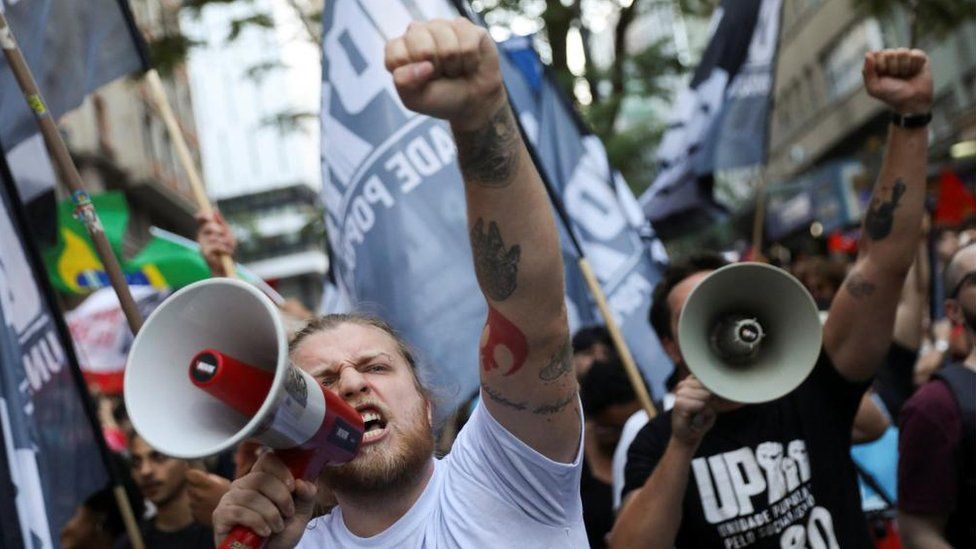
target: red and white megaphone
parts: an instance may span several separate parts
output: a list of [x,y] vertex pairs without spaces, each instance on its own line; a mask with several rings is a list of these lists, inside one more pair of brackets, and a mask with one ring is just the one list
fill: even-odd
[[[177,458],[192,459],[216,454],[250,438],[274,449],[296,478],[315,480],[325,465],[346,463],[357,455],[364,429],[361,415],[332,392],[322,388],[311,376],[289,364],[286,336],[278,313],[271,301],[251,285],[224,277],[197,282],[174,293],[151,314],[136,337],[130,351],[124,379],[124,400],[134,428],[148,444],[163,453]],[[236,527],[220,547],[259,548],[265,541],[248,528]]]

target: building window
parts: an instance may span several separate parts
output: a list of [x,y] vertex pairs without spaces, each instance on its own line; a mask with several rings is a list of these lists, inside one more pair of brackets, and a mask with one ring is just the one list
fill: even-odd
[[862,78],[861,73],[864,54],[869,51],[877,50],[883,48],[883,41],[881,28],[877,20],[873,18],[868,18],[854,25],[822,56],[822,65],[824,69],[827,99],[833,101],[841,98],[860,87]]

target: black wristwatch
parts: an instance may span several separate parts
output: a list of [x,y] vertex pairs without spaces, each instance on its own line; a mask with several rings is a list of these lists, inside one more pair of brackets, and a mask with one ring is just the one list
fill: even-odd
[[902,128],[911,129],[926,127],[932,119],[932,114],[929,112],[922,114],[906,114],[892,113],[891,118],[891,123]]

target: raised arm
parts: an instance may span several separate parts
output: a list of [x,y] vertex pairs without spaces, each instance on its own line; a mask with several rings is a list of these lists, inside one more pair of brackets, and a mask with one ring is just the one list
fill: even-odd
[[[851,381],[865,381],[874,375],[890,346],[896,310],[904,280],[914,258],[918,242],[924,206],[928,137],[927,128],[904,128],[891,124],[884,161],[863,223],[859,257],[832,305],[824,330],[824,348],[842,376]],[[866,53],[864,64],[864,82],[869,95],[882,101],[895,112],[904,115],[929,113],[933,91],[932,77],[927,56],[919,50],[898,49]]]
[[577,385],[572,369],[567,319],[564,304],[563,269],[558,236],[545,189],[522,140],[507,100],[495,44],[485,30],[461,18],[450,21],[439,20],[411,24],[405,35],[386,44],[386,62],[403,103],[411,110],[448,120],[453,130],[466,192],[468,225],[477,278],[488,305],[488,315],[480,344],[480,370],[483,401],[495,419],[524,442],[551,459],[566,462],[573,460],[580,444],[581,424],[577,402]]

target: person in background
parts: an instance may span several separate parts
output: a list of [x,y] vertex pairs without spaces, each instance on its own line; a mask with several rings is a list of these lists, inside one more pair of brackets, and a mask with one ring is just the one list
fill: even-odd
[[[129,449],[132,476],[143,497],[155,506],[156,514],[151,518],[141,521],[140,528],[144,540],[148,549],[189,549],[213,547],[213,535],[209,527],[194,520],[191,508],[187,472],[192,468],[188,461],[167,456],[154,449],[137,432],[129,436]],[[130,540],[125,536],[116,547],[123,549],[132,547]]]
[[[666,393],[656,407],[662,412],[670,410],[674,402],[674,389],[689,373],[672,330],[672,322],[677,326],[677,318],[691,290],[711,272],[730,264],[722,255],[711,252],[703,252],[672,263],[666,268],[652,294],[652,304],[649,314],[649,322],[664,350],[674,365],[672,373],[666,381]],[[625,468],[628,450],[636,435],[650,421],[645,410],[639,408],[624,424],[612,461],[612,487],[613,507],[616,512],[622,507],[621,497],[625,482]]]
[[582,379],[595,361],[607,361],[612,360],[615,354],[610,334],[606,327],[601,324],[582,328],[575,333],[572,339],[573,355],[573,364],[578,378]]
[[585,418],[584,453],[583,470],[581,482],[581,496],[583,507],[583,518],[591,548],[601,548],[606,546],[605,538],[613,525],[614,515],[612,492],[612,459],[625,422],[640,408],[640,403],[620,360],[607,361],[594,361],[580,382],[580,394]]
[[[933,96],[933,83],[928,57],[919,50],[896,49],[865,54],[863,76],[868,94],[886,104],[893,112],[884,161],[865,217],[858,258],[834,299],[823,330],[822,352],[810,376],[789,394],[767,403],[744,405],[716,397],[692,375],[678,383],[674,408],[647,424],[629,448],[625,490],[634,492],[624,504],[611,535],[611,547],[710,548],[746,547],[871,547],[857,489],[855,468],[849,454],[854,418],[862,397],[890,346],[898,296],[914,258],[924,205],[929,119]],[[671,329],[674,333],[681,310],[672,309]],[[696,282],[691,277],[679,283],[693,287]]]
[[237,242],[233,231],[219,211],[215,209],[206,213],[200,212],[195,217],[198,224],[197,241],[200,246],[201,253],[214,276],[218,277],[227,276],[222,263],[222,257],[226,256],[233,259]]
[[[90,495],[76,511],[62,529],[60,533],[60,544],[63,549],[112,549],[125,531],[125,527],[122,516],[118,509],[111,487],[106,487]],[[134,507],[133,511],[138,517],[142,512],[141,501],[130,494],[130,504]]]
[[970,348],[965,360],[947,365],[933,375],[933,379],[921,387],[904,406],[900,420],[898,479],[898,496],[899,522],[905,547],[927,549],[976,547],[976,409],[976,346],[972,343],[976,334],[976,243],[971,243],[957,251],[946,267],[944,277],[946,293],[945,310],[952,323],[963,326],[969,337]]

